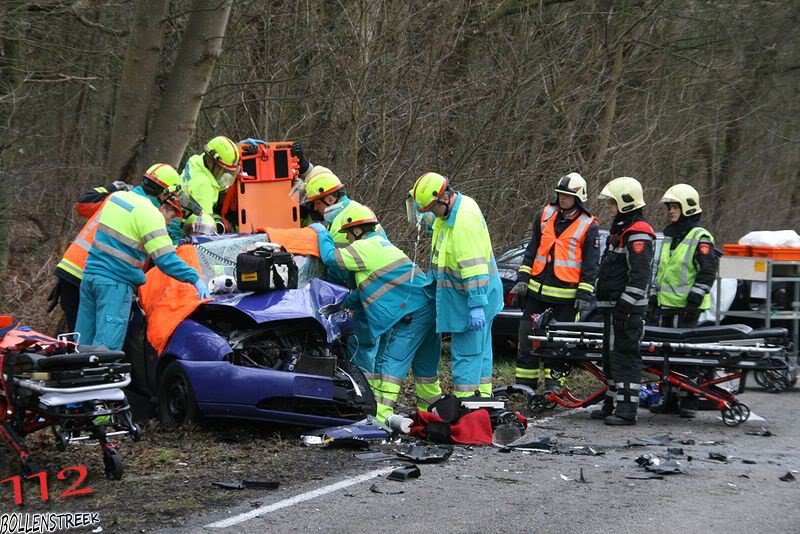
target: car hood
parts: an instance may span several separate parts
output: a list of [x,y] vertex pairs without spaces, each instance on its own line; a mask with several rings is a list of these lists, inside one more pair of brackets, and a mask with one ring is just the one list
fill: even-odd
[[337,309],[350,291],[343,287],[313,278],[305,287],[291,290],[277,290],[261,293],[249,293],[214,296],[214,301],[203,305],[209,309],[220,308],[234,308],[253,319],[258,324],[282,320],[304,318],[314,318],[324,327],[329,343],[340,336],[342,326],[348,319],[340,313],[320,313],[321,309]]

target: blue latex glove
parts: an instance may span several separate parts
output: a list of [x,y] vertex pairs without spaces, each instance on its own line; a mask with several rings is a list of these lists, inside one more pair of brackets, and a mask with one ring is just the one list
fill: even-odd
[[247,144],[252,146],[255,147],[260,144],[268,144],[264,141],[259,139],[252,138],[248,138],[240,141],[239,144]]
[[199,278],[194,284],[194,286],[198,292],[198,295],[201,300],[204,299],[209,298],[210,294],[207,285]]
[[313,230],[318,234],[319,234],[328,230],[327,229],[323,224],[316,222],[318,223],[313,223],[307,227]]
[[473,331],[482,329],[486,323],[485,313],[482,306],[478,306],[470,309],[470,317],[469,330],[473,330]]

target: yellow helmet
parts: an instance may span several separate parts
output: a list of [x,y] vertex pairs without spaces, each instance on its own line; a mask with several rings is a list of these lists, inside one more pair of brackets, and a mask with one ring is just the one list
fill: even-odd
[[324,197],[337,191],[343,188],[342,182],[328,167],[314,166],[305,180],[305,185],[306,201],[311,202]]
[[366,224],[377,224],[378,222],[374,212],[366,206],[352,201],[341,213],[339,216],[344,221],[339,232],[345,233],[348,229]]
[[555,192],[574,196],[582,202],[586,202],[588,198],[586,181],[581,175],[575,172],[571,172],[560,179],[555,189]]
[[417,203],[417,209],[421,212],[426,212],[432,209],[435,201],[444,193],[448,186],[448,179],[440,174],[432,172],[429,172],[424,174],[417,179],[411,192],[413,200]]
[[644,200],[642,187],[638,180],[630,177],[620,177],[611,181],[606,185],[598,196],[599,200],[607,200],[612,199],[616,202],[619,213],[627,213],[644,207],[646,204]]
[[681,207],[681,211],[684,216],[689,216],[698,214],[702,212],[698,191],[690,185],[681,183],[670,187],[664,194],[660,200],[663,203],[678,203]]
[[163,189],[169,188],[169,187],[182,185],[183,179],[171,165],[163,163],[158,163],[149,167],[144,174],[144,179],[151,181],[155,185]]
[[240,165],[240,149],[232,140],[224,136],[217,136],[209,141],[204,148],[204,153],[214,161],[219,166],[229,171],[238,172]]

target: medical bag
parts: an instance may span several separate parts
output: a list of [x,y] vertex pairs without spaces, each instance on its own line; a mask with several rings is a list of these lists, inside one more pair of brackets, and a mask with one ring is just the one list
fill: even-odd
[[236,265],[236,282],[239,291],[264,292],[279,289],[296,289],[298,285],[298,268],[291,253],[282,248],[265,247],[241,253],[237,256]]

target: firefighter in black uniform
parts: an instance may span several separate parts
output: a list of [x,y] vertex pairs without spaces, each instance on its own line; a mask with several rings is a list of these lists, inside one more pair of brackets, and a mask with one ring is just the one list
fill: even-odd
[[540,369],[540,358],[531,354],[528,338],[532,329],[532,315],[542,313],[549,308],[553,310],[553,316],[557,321],[570,322],[589,306],[599,268],[600,249],[597,220],[586,209],[587,192],[586,181],[577,173],[573,172],[561,178],[555,188],[556,199],[538,212],[533,223],[532,235],[519,270],[516,285],[512,288],[513,298],[512,303],[524,309],[518,332],[518,356],[515,374],[517,383],[537,389],[542,378],[546,390],[552,390],[558,387],[558,381],[552,378],[549,368]]
[[644,319],[648,304],[648,288],[652,274],[655,233],[640,211],[645,205],[641,184],[634,178],[622,177],[610,181],[601,192],[598,198],[607,201],[614,217],[610,230],[610,235],[601,262],[596,294],[599,306],[604,312],[603,369],[608,381],[608,391],[601,408],[590,413],[593,419],[604,419],[606,424],[616,426],[636,424],[642,365],[640,350],[640,342],[643,335]]

